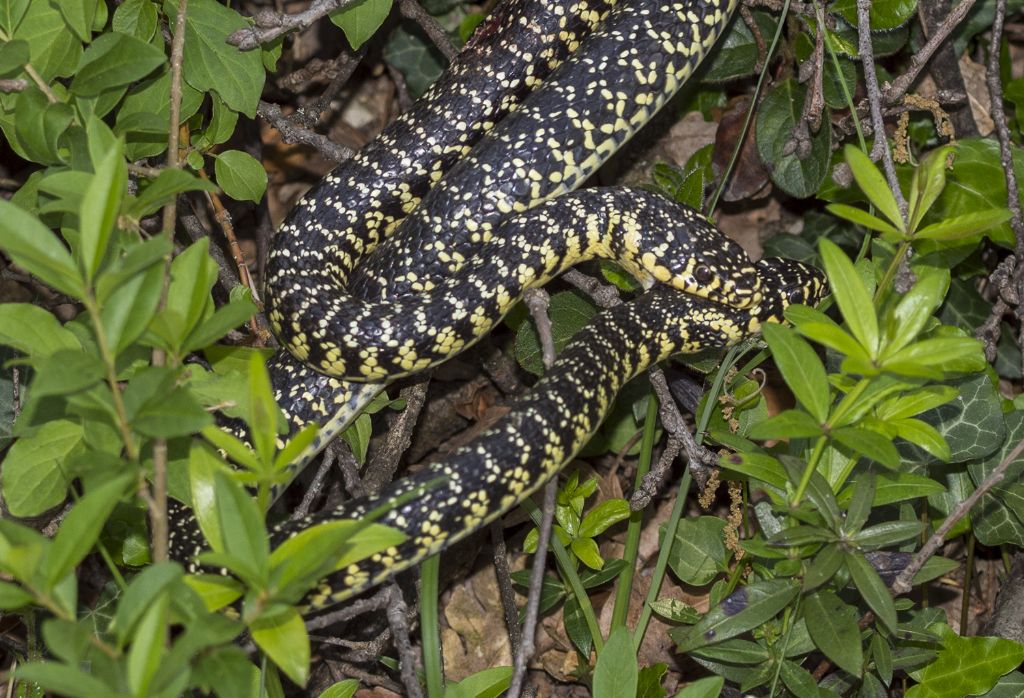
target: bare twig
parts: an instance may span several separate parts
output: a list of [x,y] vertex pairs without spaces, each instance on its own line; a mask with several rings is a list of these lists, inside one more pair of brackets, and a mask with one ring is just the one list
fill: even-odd
[[319,121],[321,115],[330,108],[331,103],[347,82],[362,60],[366,52],[365,44],[354,54],[347,52],[342,53],[334,63],[335,68],[335,74],[322,94],[313,102],[299,109],[294,118],[310,128]]
[[681,451],[683,446],[682,440],[671,435],[655,467],[650,470],[643,478],[640,487],[630,496],[630,510],[639,511],[647,507],[666,479],[667,474],[672,464]]
[[648,370],[649,379],[660,403],[659,418],[670,435],[680,441],[687,460],[687,466],[698,485],[702,488],[708,479],[707,467],[716,465],[718,461],[717,455],[697,443],[694,435],[690,431],[682,414],[670,391],[662,369],[655,365]]
[[[974,5],[976,0],[961,0],[952,10],[945,20],[935,27],[926,43],[911,59],[907,71],[887,85],[882,95],[885,104],[891,105],[900,100],[913,84],[934,53],[945,41]],[[858,0],[858,11],[860,5],[864,0]],[[863,35],[863,30],[859,29]]]
[[507,547],[505,541],[501,520],[492,522],[490,529],[492,541],[494,563],[505,620],[513,652],[519,652],[521,645],[521,632],[515,595],[512,584],[511,575],[507,557]]
[[[142,492],[149,509],[152,532],[152,556],[155,563],[167,561],[169,549],[169,527],[167,505],[167,477],[168,455],[166,438],[154,439],[152,450],[153,461],[152,494],[147,491]],[[179,146],[180,110],[182,95],[182,70],[184,49],[186,17],[188,0],[178,0],[174,35],[171,47],[167,168],[174,169],[180,167],[178,150]],[[162,222],[163,233],[168,239],[173,240],[177,215],[177,197],[172,197],[163,210]],[[165,305],[169,289],[171,258],[165,259],[162,289],[159,304],[160,309]],[[165,366],[167,357],[163,349],[155,348],[152,353],[153,366]]]
[[557,478],[552,478],[545,487],[542,514],[535,557],[530,579],[530,585],[523,625],[522,640],[518,651],[515,655],[512,679],[507,694],[508,698],[519,698],[524,688],[527,665],[535,649],[535,638],[544,573],[546,553],[549,545],[557,494]]
[[382,448],[375,454],[366,470],[363,482],[368,492],[375,493],[392,480],[402,457],[411,444],[412,435],[425,402],[429,379],[429,374],[420,374],[414,378],[415,382],[401,391],[400,396],[406,400],[405,408],[392,425]]
[[[943,42],[936,51],[929,72],[936,85],[937,93],[942,99],[950,120],[955,126],[954,130],[957,138],[964,138],[978,135],[978,129],[973,117],[967,96],[967,91],[956,53],[952,42]],[[918,3],[917,12],[926,36],[931,35],[951,10],[951,0],[932,0],[928,2]]]
[[0,92],[9,93],[23,92],[28,86],[28,81],[24,79],[0,79]]
[[411,642],[407,618],[408,608],[400,589],[397,584],[391,582],[388,587],[390,594],[389,602],[386,606],[386,616],[394,637],[395,646],[399,653],[401,677],[409,698],[422,698],[422,693],[416,671],[416,660],[418,653],[413,650]]
[[325,136],[317,133],[295,123],[289,117],[285,116],[278,105],[261,100],[258,105],[257,114],[265,119],[279,131],[283,140],[287,143],[300,143],[311,146],[319,152],[326,158],[335,162],[341,162],[350,158],[354,155],[354,151],[342,145],[335,143]]
[[254,16],[255,26],[236,31],[227,38],[227,42],[236,46],[241,50],[252,50],[288,32],[306,28],[333,11],[356,4],[362,0],[313,0],[306,10],[294,14],[280,13],[267,9],[262,10]]
[[890,587],[895,596],[911,591],[913,578],[921,569],[927,560],[935,554],[944,541],[946,535],[959,521],[963,519],[985,494],[1004,479],[1005,472],[1014,463],[1024,450],[1024,440],[1022,440],[1011,451],[968,497],[958,504],[924,545],[914,556],[908,566],[904,568]]
[[326,449],[324,455],[311,483],[304,494],[300,503],[291,514],[290,519],[294,521],[304,518],[308,515],[313,503],[321,492],[334,463],[336,450],[331,449]]
[[859,51],[864,73],[874,137],[874,143],[871,154],[873,160],[881,158],[888,183],[896,200],[902,218],[906,223],[908,206],[899,185],[891,153],[888,147],[882,113],[882,97],[879,89],[873,56],[873,48],[870,29],[870,16],[871,0],[857,0]]
[[555,351],[552,334],[552,326],[547,311],[550,300],[549,294],[541,288],[534,288],[526,291],[524,295],[524,301],[534,320],[540,341],[542,353],[542,360],[545,367],[549,367],[555,362]]

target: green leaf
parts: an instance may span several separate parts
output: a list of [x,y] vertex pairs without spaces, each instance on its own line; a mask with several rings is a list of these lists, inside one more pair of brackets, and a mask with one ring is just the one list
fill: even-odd
[[82,42],[88,43],[92,35],[92,29],[97,9],[97,0],[64,0],[57,4],[68,26]]
[[251,583],[265,583],[269,567],[269,545],[262,517],[256,504],[243,487],[221,470],[213,472],[214,494],[214,501],[224,552],[244,562],[243,568],[234,569]]
[[886,586],[870,563],[858,552],[845,552],[844,557],[848,571],[861,596],[885,627],[892,633],[896,632],[897,618],[894,602]]
[[902,233],[887,222],[860,209],[845,204],[837,203],[826,206],[826,210],[839,217],[864,227],[896,238],[897,240],[902,238]]
[[2,303],[0,307],[0,344],[7,345],[33,358],[43,358],[62,350],[82,351],[81,345],[73,333],[63,328],[53,315],[40,307],[26,303]]
[[919,535],[925,526],[921,521],[888,521],[863,529],[855,534],[850,538],[862,548],[878,548],[892,546],[911,539]]
[[74,505],[61,524],[43,563],[44,573],[47,587],[51,588],[73,571],[74,567],[89,553],[98,539],[104,524],[130,483],[135,480],[134,475],[122,475],[91,489]]
[[123,646],[148,608],[152,606],[156,598],[164,593],[169,587],[182,579],[183,574],[180,566],[175,563],[163,562],[146,567],[134,578],[119,600],[115,617],[107,631],[114,633],[119,645]]
[[843,427],[830,432],[831,437],[847,448],[858,454],[862,454],[875,461],[893,470],[899,467],[900,458],[896,448],[889,439],[879,433],[866,429],[854,427]]
[[[875,476],[876,484],[872,506],[878,507],[906,500],[938,494],[945,491],[943,485],[930,478],[909,473],[897,472],[881,473]],[[842,491],[837,498],[840,505],[846,505],[851,501],[853,489],[848,487]],[[858,475],[854,485],[862,476]]]
[[511,681],[512,673],[512,667],[500,666],[482,670],[469,676],[457,683],[449,683],[446,687],[444,698],[499,698],[507,689]]
[[849,506],[847,510],[845,519],[842,525],[842,530],[846,533],[855,533],[860,530],[869,518],[873,505],[876,479],[873,473],[868,472],[858,476],[853,486]]
[[800,589],[787,579],[771,579],[758,582],[738,589],[707,613],[703,619],[692,627],[674,628],[668,632],[676,642],[678,651],[685,652],[734,637],[762,625],[774,617],[793,600]]
[[958,394],[956,387],[945,385],[930,385],[917,390],[906,392],[886,400],[877,407],[876,414],[883,421],[903,419],[916,416],[926,411],[947,403],[955,399]]
[[680,520],[674,535],[674,541],[668,563],[672,570],[682,581],[695,586],[703,586],[713,580],[720,571],[719,565],[727,558],[723,541],[726,522],[719,518],[703,516],[695,519],[685,518]]
[[1005,209],[992,209],[981,211],[975,211],[941,221],[925,227],[915,233],[915,240],[935,240],[948,242],[960,240],[978,235],[1004,223],[1011,218],[1009,210]]
[[77,61],[82,51],[81,41],[68,28],[58,9],[58,3],[38,2],[29,1],[26,7],[22,6],[18,10],[10,9],[9,13],[14,16],[20,12],[24,14],[18,23],[10,27],[13,31],[11,38],[24,40],[29,44],[31,62],[44,81],[51,82],[55,77],[72,75]]
[[0,247],[16,264],[55,289],[79,299],[84,295],[83,284],[74,261],[62,242],[36,218],[15,205],[0,199]]
[[[919,0],[873,0],[870,6],[869,22],[872,32],[892,30],[907,22],[914,14]],[[836,0],[829,8],[830,12],[839,14],[850,24],[855,27],[858,25],[856,0]]]
[[889,426],[894,428],[899,437],[921,448],[937,459],[943,462],[949,462],[952,454],[949,445],[939,432],[932,426],[918,419],[900,419],[888,421]]
[[661,663],[652,665],[641,668],[638,675],[638,683],[637,687],[636,698],[665,698],[666,693],[661,684],[664,677],[667,671],[667,664]]
[[944,270],[940,272],[922,273],[915,284],[899,301],[888,318],[884,347],[881,355],[883,360],[902,349],[916,339],[937,308],[941,305],[949,286],[949,275]]
[[[754,75],[761,50],[758,41],[746,22],[735,22],[730,24],[715,48],[715,57],[707,69],[702,79],[713,82],[723,82]],[[762,37],[772,37],[776,31],[777,21],[771,14],[757,10],[752,10],[751,15],[758,30]]]
[[20,587],[9,582],[0,581],[0,610],[10,611],[16,610],[29,604],[34,600],[32,596]]
[[713,676],[700,679],[696,681],[689,683],[680,692],[676,694],[675,698],[718,698],[724,685],[724,678],[717,676]]
[[604,565],[604,560],[601,556],[596,542],[591,538],[576,538],[571,541],[570,546],[571,549],[578,559],[591,569],[596,570],[602,569]]
[[946,184],[946,172],[949,153],[954,149],[950,146],[943,146],[932,151],[924,158],[915,170],[911,183],[911,191],[908,202],[909,231],[919,231],[920,222],[942,192]]
[[97,678],[77,668],[56,662],[35,662],[19,666],[14,673],[15,678],[30,684],[37,684],[42,688],[53,693],[78,698],[107,698],[112,695],[116,695],[116,690]]
[[885,215],[897,230],[902,231],[906,229],[897,204],[895,197],[883,175],[869,157],[854,145],[847,144],[844,149],[845,158],[857,183],[872,204]]
[[29,45],[24,40],[11,40],[0,45],[0,76],[5,78],[14,77],[22,71],[24,65],[30,61]]
[[372,36],[388,17],[392,4],[392,0],[366,0],[330,13],[329,20],[342,29],[352,49],[357,50]]
[[111,28],[116,32],[132,35],[144,41],[149,41],[154,35],[158,25],[158,16],[156,5],[150,0],[126,0],[116,8],[113,14]]
[[257,204],[262,198],[267,188],[267,175],[261,164],[251,156],[243,151],[233,150],[228,150],[217,155],[215,162],[215,173],[218,185],[222,188],[227,195],[237,200],[251,201]]
[[960,360],[968,361],[981,356],[982,345],[980,340],[968,337],[940,337],[921,340],[911,344],[883,360],[882,364],[885,369],[904,375],[930,377],[942,377],[941,371],[936,376],[932,367],[940,369],[945,365]]
[[755,453],[738,453],[725,457],[720,461],[721,467],[733,472],[739,473],[748,477],[763,481],[777,488],[782,489],[786,488],[787,478],[786,473],[779,461],[769,456]]
[[752,426],[747,433],[747,437],[754,440],[761,440],[795,438],[807,438],[819,436],[823,433],[821,425],[804,411],[791,409],[757,423]]
[[[254,119],[266,74],[258,51],[241,51],[226,42],[226,38],[235,31],[247,28],[248,24],[238,13],[220,4],[215,0],[190,0],[187,8],[185,45],[189,47],[184,55],[183,70],[185,82],[200,92],[216,92],[230,108]],[[174,27],[174,9],[170,6],[169,26]]]
[[136,219],[140,219],[155,212],[171,201],[177,194],[193,191],[216,191],[216,186],[210,182],[199,178],[184,169],[165,169],[154,179],[144,186],[136,198],[130,199],[126,205],[126,214]]
[[[359,688],[359,682],[355,679],[346,679],[332,685],[319,694],[318,698],[351,698]],[[446,692],[446,698],[451,698],[449,697]]]
[[54,395],[68,395],[88,388],[102,380],[105,372],[105,366],[99,358],[91,354],[85,353],[79,350],[61,350],[32,363],[38,374],[32,384],[32,394],[34,399]]
[[831,143],[831,129],[826,126],[821,128],[815,133],[809,133],[807,123],[801,114],[808,90],[794,79],[787,79],[777,83],[765,97],[758,107],[755,135],[760,158],[766,165],[773,182],[786,192],[798,198],[806,198],[814,195],[824,181],[830,167]]
[[578,533],[579,537],[593,537],[599,535],[611,526],[621,521],[628,519],[630,515],[629,503],[623,499],[611,499],[600,503],[587,513],[583,520]]
[[294,682],[300,686],[304,686],[308,678],[311,653],[309,639],[302,617],[296,609],[289,607],[268,617],[262,617],[253,622],[250,627],[253,639],[263,652]]
[[846,322],[853,334],[868,353],[871,358],[878,357],[879,337],[878,323],[870,294],[850,260],[840,248],[829,240],[822,238],[819,244],[820,253],[830,282],[830,286]]
[[692,606],[676,599],[666,598],[654,601],[649,604],[653,612],[665,619],[675,623],[692,624],[697,622],[701,616],[700,612]]
[[983,694],[993,688],[1000,677],[1016,668],[1024,659],[1024,645],[1014,641],[993,637],[960,637],[944,624],[940,628],[943,646],[935,660],[920,672],[919,683],[908,690],[906,698],[946,698]]
[[74,94],[89,97],[94,97],[106,91],[126,86],[143,78],[165,63],[166,57],[162,50],[147,42],[130,35],[113,32],[107,32],[99,36],[83,53],[70,88]]
[[837,545],[825,545],[805,570],[803,591],[813,590],[831,580],[842,566],[843,560],[842,548]]
[[830,401],[829,385],[824,367],[811,346],[791,329],[782,325],[770,324],[763,327],[763,335],[771,350],[774,359],[787,384],[799,401],[819,424],[825,423],[828,417]]
[[137,628],[128,656],[127,668],[128,682],[133,695],[147,695],[153,679],[165,657],[166,651],[164,645],[167,633],[169,598],[168,593],[160,593],[144,612]]
[[0,470],[2,479],[4,499],[11,514],[20,517],[37,516],[63,501],[66,494],[69,476],[65,468],[66,458],[76,450],[83,438],[83,430],[80,424],[65,420],[52,420],[42,425],[37,431],[16,441],[7,453]]
[[[1006,544],[1024,546],[1024,457],[1018,457],[1008,466],[1003,480],[995,485],[980,501],[971,512],[974,533],[980,542],[993,547]],[[998,449],[985,458],[976,460],[968,465],[968,471],[975,485],[982,483],[1024,437],[1024,411],[1016,410],[1005,416],[1006,435]]]
[[632,633],[627,627],[618,627],[611,634],[599,656],[594,670],[593,685],[593,698],[635,698],[636,694],[638,677],[637,650],[634,646]]
[[80,255],[87,280],[91,281],[98,270],[103,259],[107,252],[108,242],[115,226],[118,213],[127,185],[127,170],[123,155],[122,143],[117,141],[116,146],[109,151],[100,163],[83,197],[79,211],[80,239]]

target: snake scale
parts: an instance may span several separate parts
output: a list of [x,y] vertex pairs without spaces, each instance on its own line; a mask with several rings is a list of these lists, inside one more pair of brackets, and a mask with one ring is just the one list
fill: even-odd
[[[374,142],[311,189],[282,226],[268,264],[267,317],[284,348],[269,364],[275,391],[294,429],[314,421],[322,426],[318,440],[300,460],[308,460],[391,380],[435,365],[474,343],[491,329],[528,288],[540,285],[575,263],[598,255],[615,259],[652,291],[599,317],[567,348],[541,381],[477,441],[378,494],[274,529],[276,544],[318,522],[358,516],[431,483],[435,485],[391,510],[379,521],[407,533],[407,542],[330,576],[307,600],[314,609],[340,601],[458,540],[507,511],[560,469],[595,432],[622,383],[667,355],[730,345],[780,317],[788,303],[815,303],[825,291],[820,272],[793,261],[764,260],[756,265],[696,212],[645,191],[624,188],[572,191],[648,120],[690,76],[728,22],[736,0],[651,1],[512,0],[498,7],[436,84]],[[192,556],[201,542],[181,532],[171,540],[179,558]]]

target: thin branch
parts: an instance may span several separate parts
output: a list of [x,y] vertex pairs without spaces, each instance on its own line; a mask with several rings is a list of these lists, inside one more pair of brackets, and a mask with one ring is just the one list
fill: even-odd
[[[915,81],[932,56],[948,37],[975,4],[976,0],[961,0],[951,11],[944,21],[937,25],[926,43],[911,59],[907,71],[890,83],[882,94],[882,98],[886,104],[891,105],[901,99]],[[863,0],[858,0],[858,10],[860,5]]]
[[400,589],[396,583],[391,582],[388,587],[390,594],[389,602],[386,607],[386,616],[394,637],[395,646],[399,653],[401,678],[409,698],[423,698],[416,670],[416,658],[419,654],[413,650],[410,638],[409,627],[407,619],[408,608]]
[[243,51],[255,49],[291,31],[304,29],[331,12],[357,4],[363,0],[313,0],[306,10],[294,14],[280,13],[267,9],[260,11],[254,16],[255,26],[238,30],[227,38],[227,42],[236,46]]
[[519,652],[521,645],[521,629],[519,624],[518,611],[515,594],[512,584],[511,575],[507,555],[507,549],[501,521],[496,519],[490,526],[493,550],[493,560],[507,629],[513,652]]
[[534,288],[526,291],[524,295],[524,301],[534,320],[540,341],[543,363],[546,368],[551,366],[555,360],[555,351],[552,334],[552,324],[547,312],[550,301],[550,296],[546,291],[540,288]]
[[296,123],[283,113],[278,105],[261,100],[258,105],[257,114],[266,120],[279,131],[283,140],[287,143],[299,143],[311,146],[329,160],[340,163],[352,157],[355,151],[342,145],[335,143],[325,136],[308,129]]
[[946,535],[959,521],[963,519],[985,494],[1004,479],[1006,470],[1014,463],[1024,450],[1024,440],[1021,440],[999,464],[967,498],[958,504],[924,545],[914,556],[910,563],[899,575],[890,587],[895,596],[911,591],[913,578],[921,569],[927,560],[935,554],[943,543]]
[[23,92],[28,86],[28,81],[24,79],[0,79],[0,92],[9,93]]
[[542,514],[535,557],[530,579],[530,586],[523,626],[522,639],[519,650],[515,655],[512,679],[507,694],[507,698],[518,698],[524,689],[527,665],[535,649],[535,638],[539,612],[539,607],[545,567],[544,563],[550,540],[557,494],[557,478],[552,478],[545,487]]
[[874,143],[871,154],[873,159],[881,158],[888,183],[895,199],[905,224],[907,220],[908,205],[900,188],[891,154],[886,139],[884,120],[882,114],[882,97],[879,89],[873,56],[873,49],[870,26],[870,16],[871,0],[857,0],[859,51],[863,67],[874,134]]

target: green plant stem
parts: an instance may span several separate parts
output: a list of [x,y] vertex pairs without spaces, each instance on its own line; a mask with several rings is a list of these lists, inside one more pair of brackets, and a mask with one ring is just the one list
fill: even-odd
[[[598,655],[603,649],[604,643],[593,607],[580,579],[573,560],[558,536],[553,533],[550,542],[551,550],[555,555],[559,570],[563,578],[569,585],[580,606],[594,643],[594,649]],[[541,523],[541,511],[537,504],[530,497],[522,502],[521,506],[526,509],[534,524],[539,527]]]
[[440,555],[436,554],[427,558],[421,565],[420,615],[423,658],[427,689],[428,698],[441,698],[444,692],[443,672],[439,636],[438,608],[439,572]]
[[828,439],[824,436],[820,436],[816,442],[811,457],[808,461],[793,499],[791,500],[790,504],[792,508],[798,507],[805,493],[811,478],[815,471],[826,446]]
[[[643,521],[643,511],[633,511],[630,515],[623,558],[626,564],[618,579],[611,623],[611,631],[625,624],[629,607],[638,555]],[[659,403],[653,391],[649,396],[638,465],[635,480],[634,489],[639,489],[643,479],[650,470],[655,439]]]
[[106,379],[111,392],[113,405],[117,416],[118,426],[127,453],[131,461],[137,462],[139,458],[139,451],[132,434],[117,375],[115,358],[108,344],[105,329],[102,324],[100,310],[90,290],[83,302],[91,321],[101,357],[105,367]]
[[790,7],[790,0],[784,0],[776,31],[766,55],[744,122],[742,129],[738,137],[727,167],[720,180],[711,198],[705,207],[705,214],[710,217],[714,211],[734,168],[749,130],[752,119],[765,81],[768,74],[771,60],[780,41]]
[[721,596],[721,598],[728,597],[735,589],[742,575],[742,571],[746,565],[740,561],[738,561],[731,571],[724,591]]
[[889,286],[892,282],[903,259],[910,248],[911,244],[910,240],[904,240],[900,244],[882,279],[879,283],[873,300],[873,304],[876,309],[879,308],[882,300],[885,296]]

